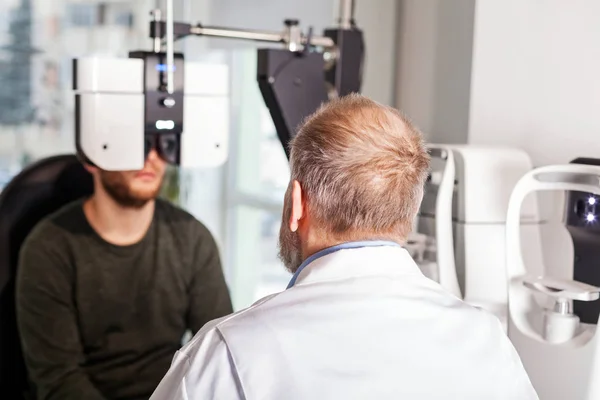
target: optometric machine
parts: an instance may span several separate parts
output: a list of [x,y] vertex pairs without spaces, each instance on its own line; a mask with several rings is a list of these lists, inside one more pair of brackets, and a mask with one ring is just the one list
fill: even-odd
[[[515,185],[522,175],[532,169],[530,158],[524,151],[509,148],[463,145],[430,145],[431,171],[425,187],[424,197],[409,246],[413,256],[425,275],[438,282],[450,292],[469,303],[495,313],[506,326],[507,302],[507,291],[505,261],[505,225],[509,197]],[[520,215],[525,224],[537,220],[537,210],[534,203],[528,203]]]
[[[509,316],[508,334],[520,355],[523,363],[541,399],[548,400],[591,400],[600,398],[600,349],[597,328],[600,311],[600,275],[598,265],[600,252],[598,248],[600,211],[597,207],[600,195],[600,160],[590,159],[577,159],[572,164],[542,167],[531,171],[520,179],[511,196],[507,214],[507,270],[508,274]],[[564,222],[566,230],[565,237],[570,235],[574,260],[571,279],[559,279],[550,277],[541,259],[532,262],[527,260],[531,248],[523,245],[522,238],[539,242],[539,230],[524,233],[518,219],[522,205],[527,196],[535,197],[536,192],[566,191]],[[532,250],[541,253],[541,244]]]
[[[300,122],[330,98],[360,91],[364,50],[363,34],[354,21],[354,0],[340,0],[339,26],[325,31],[323,36],[315,36],[310,28],[306,35],[301,31],[297,20],[286,20],[283,32],[253,31],[195,25],[173,21],[173,1],[167,0],[166,21],[162,20],[160,10],[154,10],[149,32],[153,42],[153,51],[132,51],[126,60],[94,57],[74,59],[74,88],[76,95],[76,145],[79,157],[106,170],[136,170],[142,168],[147,154],[153,146],[165,160],[173,164],[189,167],[219,165],[227,158],[227,92],[219,88],[227,86],[227,71],[221,67],[184,61],[184,55],[173,51],[174,41],[189,36],[204,36],[241,39],[284,44],[284,49],[267,48],[258,50],[257,80],[263,97],[272,117],[280,140],[288,156],[288,143]],[[166,52],[161,51],[166,43]]]

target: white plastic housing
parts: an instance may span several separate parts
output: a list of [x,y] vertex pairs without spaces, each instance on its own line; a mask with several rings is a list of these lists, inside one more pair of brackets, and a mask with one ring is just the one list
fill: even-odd
[[[452,146],[455,160],[457,187],[453,218],[455,232],[456,266],[457,271],[463,271],[464,277],[463,297],[466,302],[484,308],[499,317],[505,327],[508,308],[507,284],[505,262],[505,230],[506,216],[510,196],[516,184],[522,176],[533,168],[530,158],[526,152],[517,148],[477,146]],[[523,206],[520,218],[523,223],[539,222],[537,205],[534,200],[530,200]]]
[[555,344],[561,344],[573,339],[576,336],[580,320],[575,314],[562,314],[549,310],[543,310],[543,323],[542,336],[548,343]]
[[144,163],[144,96],[140,94],[85,93],[76,95],[76,117],[78,128],[78,146],[85,156],[101,169],[120,171],[143,169]]
[[[525,281],[531,282],[530,275],[537,275],[541,266],[530,263],[525,264],[523,251],[528,249],[521,240],[522,232],[520,221],[521,207],[526,197],[534,197],[536,191],[579,191],[600,195],[600,167],[586,165],[571,164],[565,165],[543,167],[530,171],[519,180],[511,196],[507,213],[506,252],[506,267],[508,275],[509,312],[508,335],[517,350],[540,399],[549,400],[594,400],[600,398],[600,352],[596,331],[598,326],[579,323],[575,318],[561,318],[540,305],[531,289],[532,285],[524,286]],[[537,287],[552,286],[552,290],[546,292],[542,296],[577,298],[581,300],[593,300],[596,296],[590,287],[572,282],[567,285],[562,282],[550,281],[542,276]]]
[[[518,179],[532,168],[530,159],[524,151],[512,148],[459,145],[431,145],[432,162],[431,181],[428,185],[419,216],[420,233],[434,236],[430,240],[435,244],[437,252],[436,257],[440,284],[449,291],[471,304],[485,309],[495,314],[506,324],[507,304],[507,289],[505,263],[505,219],[510,195]],[[523,221],[537,221],[537,205],[532,201],[523,212]]]
[[184,105],[184,132],[182,136],[181,153],[181,166],[186,168],[218,166],[226,161],[228,153],[229,123],[229,73],[227,65],[190,62],[185,62],[184,86],[185,90]]
[[[479,224],[486,223],[504,225],[510,197],[516,184],[522,176],[533,168],[529,155],[524,151],[516,148],[466,145],[456,145],[451,148],[455,156],[456,174],[459,185],[457,187],[457,203],[455,209],[454,217],[458,222]],[[521,214],[523,220],[537,221],[539,216],[536,203],[531,201],[524,204]]]
[[[138,170],[144,167],[144,67],[142,59],[123,59],[96,57],[75,59],[74,66],[74,86],[76,93],[77,140],[79,148],[93,163],[106,170]],[[184,76],[184,128],[181,145],[181,167],[188,168],[218,166],[226,160],[228,151],[229,112],[229,89],[228,70],[227,65],[186,62]]]
[[[418,225],[423,231],[419,233],[426,236],[428,258],[417,261],[421,268],[429,277],[434,278],[448,291],[456,296],[461,298],[461,293],[456,273],[455,264],[454,246],[452,220],[452,210],[455,185],[455,169],[454,156],[449,146],[439,145],[431,145],[430,150],[432,160],[430,173],[432,177],[426,188],[426,192],[421,205]],[[431,259],[431,253],[435,253],[435,259]],[[448,216],[440,218],[438,216]]]

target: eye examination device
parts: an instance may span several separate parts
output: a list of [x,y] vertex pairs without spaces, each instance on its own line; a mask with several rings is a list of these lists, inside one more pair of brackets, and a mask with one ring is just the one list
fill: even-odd
[[[590,193],[577,191],[567,191],[565,205],[565,225],[573,243],[573,280],[600,287],[600,270],[597,266],[600,259],[600,197]],[[574,301],[573,311],[583,323],[597,324],[600,314],[600,301],[593,302],[583,301]],[[600,159],[584,158],[577,158],[570,163],[575,164],[600,166]]]
[[[508,333],[540,398],[546,400],[591,400],[600,398],[600,351],[597,331],[600,289],[598,279],[598,257],[590,258],[597,250],[591,251],[590,240],[597,237],[599,214],[595,206],[600,196],[600,166],[574,163],[573,164],[541,167],[529,172],[520,179],[511,195],[507,216],[507,255],[506,259],[509,284],[509,318]],[[538,232],[523,232],[519,219],[522,205],[527,196],[535,197],[536,192],[566,191],[564,222],[572,240],[575,259],[573,272],[570,279],[561,279],[549,276],[542,259],[532,262],[528,261],[525,253],[531,249],[523,243],[527,236],[535,236]],[[538,245],[535,251],[541,251]]]
[[[505,262],[505,236],[506,214],[510,195],[518,179],[533,168],[529,156],[522,150],[511,148],[464,145],[430,145],[431,171],[425,187],[424,198],[417,218],[415,230],[409,242],[416,261],[425,275],[438,282],[447,290],[468,303],[494,313],[506,326],[507,292]],[[536,219],[537,212],[532,203],[522,213],[524,224]]]
[[354,1],[341,0],[338,27],[325,30],[323,36],[313,35],[312,28],[304,35],[297,20],[288,19],[282,32],[253,31],[196,25],[173,21],[173,0],[167,0],[166,21],[159,10],[153,11],[149,29],[154,49],[150,51],[132,51],[126,59],[94,57],[75,59],[73,87],[75,92],[76,148],[80,158],[105,170],[142,170],[148,152],[153,149],[169,163],[185,167],[216,166],[226,161],[228,146],[228,128],[229,94],[227,89],[228,71],[224,66],[185,61],[184,54],[174,52],[174,41],[190,36],[202,36],[241,39],[283,44],[284,49],[268,48],[258,50],[257,79],[260,90],[271,115],[279,138],[288,158],[288,142],[303,119],[318,109],[321,104],[332,98],[360,91],[364,53],[363,33],[354,22]]

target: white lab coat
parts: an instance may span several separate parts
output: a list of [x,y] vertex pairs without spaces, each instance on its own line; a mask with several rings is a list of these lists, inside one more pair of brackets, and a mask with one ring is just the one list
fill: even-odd
[[290,289],[263,299],[246,309],[208,324],[175,355],[171,368],[150,400],[232,400],[401,399],[434,400],[534,400],[538,398],[515,350],[505,335],[496,317],[468,305],[444,291],[438,284],[424,277],[407,252],[400,247],[380,246],[339,250],[316,259],[303,269]]

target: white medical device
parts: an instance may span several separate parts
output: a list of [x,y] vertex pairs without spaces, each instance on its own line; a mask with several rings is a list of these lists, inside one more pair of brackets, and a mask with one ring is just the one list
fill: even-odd
[[[598,323],[583,323],[573,309],[573,301],[587,302],[596,301],[600,295],[600,288],[572,280],[554,279],[544,275],[543,263],[538,259],[539,264],[524,261],[526,252],[531,251],[530,246],[523,246],[522,238],[539,241],[539,229],[522,234],[520,219],[521,209],[527,196],[534,197],[535,192],[546,191],[571,191],[600,197],[600,166],[570,164],[538,168],[527,173],[518,182],[511,196],[508,208],[506,238],[507,243],[506,256],[508,278],[509,312],[508,333],[541,400],[600,400],[600,351],[596,329]],[[580,215],[590,224],[598,223],[587,212]],[[568,215],[578,210],[567,210]],[[540,246],[535,246],[534,251],[540,251]]]
[[166,0],[166,20],[162,20],[160,10],[154,10],[149,32],[154,48],[150,51],[131,51],[127,59],[81,58],[74,60],[74,88],[76,100],[75,120],[77,154],[86,162],[107,170],[138,170],[143,168],[147,156],[153,148],[168,163],[185,167],[215,166],[225,162],[228,145],[228,73],[225,66],[185,62],[183,53],[174,53],[174,41],[191,36],[204,36],[250,40],[282,44],[284,49],[264,48],[257,51],[257,81],[285,152],[289,156],[289,142],[301,122],[330,98],[360,91],[365,47],[363,36],[354,19],[354,0],[340,1],[340,17],[338,26],[324,31],[323,36],[313,35],[312,28],[304,35],[297,20],[287,19],[283,30],[279,32],[245,30],[189,24],[173,21],[173,0]]
[[[471,304],[495,313],[505,325],[507,309],[507,290],[505,264],[505,228],[507,207],[511,192],[521,176],[533,168],[530,159],[524,151],[512,148],[460,145],[430,145],[430,152],[432,159],[430,176],[426,184],[424,197],[417,220],[416,231],[416,241],[425,247],[423,251],[417,253],[417,261],[426,275],[437,281],[450,292]],[[537,209],[524,209],[524,218],[529,220],[537,214]]]
[[[161,10],[153,10],[154,20],[149,24],[154,46],[153,51],[131,51],[127,59],[113,59],[95,57],[74,59],[73,88],[75,92],[75,132],[77,154],[86,162],[107,170],[141,170],[148,154],[154,148],[166,162],[184,167],[215,166],[223,163],[227,157],[228,143],[228,72],[226,66],[185,62],[182,54],[174,53],[175,25],[173,18],[173,0],[167,0],[166,22],[161,21]],[[166,40],[166,52],[161,52],[163,36]]]
[[[74,88],[76,95],[76,143],[79,154],[85,156],[89,162],[105,170],[138,170],[143,168],[147,152],[154,146],[169,163],[191,168],[218,166],[226,160],[228,152],[229,112],[229,74],[227,65],[180,61],[174,65],[185,66],[185,73],[177,74],[176,87],[180,94],[174,100],[165,93],[162,97],[157,91],[149,91],[148,86],[159,88],[158,73],[164,66],[158,57],[145,59],[137,58],[124,59],[95,57],[74,59]],[[170,100],[179,103],[170,108],[161,104]],[[179,114],[174,108],[181,106]],[[151,95],[152,101],[146,100]]]

